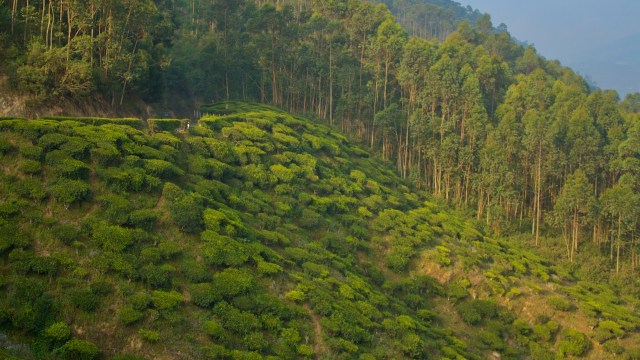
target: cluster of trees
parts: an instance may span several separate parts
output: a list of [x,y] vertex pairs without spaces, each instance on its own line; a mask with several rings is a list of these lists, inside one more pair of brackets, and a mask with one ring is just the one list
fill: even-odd
[[[417,37],[429,39],[433,38],[442,41],[457,28],[458,22],[466,20],[474,24],[482,15],[478,10],[474,10],[470,6],[464,7],[460,4],[454,1],[448,0],[423,0],[419,1],[411,0],[382,0],[373,3],[385,3],[397,18],[399,23],[403,26],[409,35]],[[503,31],[507,29],[502,23],[499,28]]]

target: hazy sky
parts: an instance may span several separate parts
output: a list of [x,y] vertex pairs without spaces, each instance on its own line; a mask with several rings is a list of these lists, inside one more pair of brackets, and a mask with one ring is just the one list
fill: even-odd
[[588,76],[602,88],[616,88],[621,94],[640,91],[640,1],[634,0],[456,0],[462,4],[470,6],[491,15],[494,26],[504,22],[512,35],[518,39],[535,45],[539,53],[549,59],[556,59]]

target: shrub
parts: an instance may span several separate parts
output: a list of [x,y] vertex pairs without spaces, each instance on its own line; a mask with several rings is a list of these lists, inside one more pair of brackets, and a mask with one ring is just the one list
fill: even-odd
[[299,290],[292,290],[285,294],[285,299],[295,302],[301,302],[305,300],[306,296],[304,292]]
[[80,122],[84,124],[97,126],[109,124],[123,125],[132,127],[140,130],[143,126],[143,122],[139,119],[133,118],[111,118],[89,117],[82,117],[60,116],[44,116],[40,118],[41,120],[68,121],[75,121]]
[[184,171],[167,161],[158,159],[150,159],[144,161],[144,167],[147,172],[152,175],[164,179],[184,175]]
[[213,275],[213,283],[216,290],[219,294],[225,297],[233,297],[250,290],[254,285],[254,280],[252,275],[245,271],[233,268],[229,268]]
[[167,200],[170,214],[173,220],[180,228],[183,231],[191,233],[196,233],[202,228],[203,222],[202,213],[204,209],[203,203],[201,198],[192,194],[187,195],[177,186],[171,183],[166,183],[163,190],[163,195]]
[[209,321],[205,321],[203,325],[203,329],[208,335],[213,337],[217,339],[224,337],[225,333],[225,331],[222,325],[216,321],[211,320]]
[[216,292],[213,286],[209,283],[202,283],[198,284],[193,284],[189,286],[189,291],[191,295],[191,301],[195,304],[201,307],[206,308],[213,304],[213,303],[219,299],[219,297]]
[[472,303],[473,306],[483,318],[497,318],[500,314],[500,305],[495,302],[496,301],[490,300],[474,300]]
[[144,340],[150,342],[157,342],[160,340],[160,336],[159,332],[151,330],[139,329],[138,333],[141,337]]
[[136,210],[132,212],[129,216],[129,224],[136,227],[149,231],[153,229],[157,221],[158,217],[157,213],[153,210],[149,209],[139,209],[141,210]]
[[204,282],[210,279],[210,273],[208,268],[201,263],[197,262],[193,259],[186,259],[180,268],[181,271],[190,283],[197,283]]
[[221,235],[209,230],[202,233],[202,239],[206,242],[203,246],[202,253],[207,263],[214,265],[238,266],[244,263],[248,260],[250,255],[246,246],[230,237]]
[[151,299],[150,295],[145,292],[139,292],[132,295],[128,298],[128,302],[131,306],[134,309],[140,311],[144,310],[147,308],[151,301]]
[[115,146],[109,145],[104,145],[90,149],[90,155],[91,159],[96,165],[104,167],[113,164],[117,160],[120,155],[119,150]]
[[35,160],[31,160],[27,159],[22,161],[19,167],[20,171],[26,174],[31,175],[37,174],[41,172],[42,167],[40,162]]
[[48,327],[45,331],[45,335],[52,340],[56,342],[61,342],[65,341],[69,339],[71,335],[71,330],[67,324],[63,322],[56,322]]
[[6,139],[0,139],[0,154],[6,154],[15,149],[14,145],[8,140]]
[[467,290],[465,287],[458,283],[453,283],[446,287],[446,293],[448,298],[457,301],[465,298],[469,295]]
[[129,200],[121,196],[113,195],[106,195],[108,196],[103,196],[97,199],[101,206],[102,213],[105,219],[111,223],[115,225],[122,225],[126,223],[129,219],[129,215],[132,210]]
[[591,346],[591,344],[588,337],[582,333],[571,329],[564,329],[562,332],[563,339],[558,343],[558,352],[563,355],[581,356],[587,353]]
[[625,332],[620,325],[613,321],[609,320],[602,320],[598,325],[594,332],[593,336],[598,342],[603,343],[608,340],[614,338],[619,338],[625,335]]
[[81,161],[73,159],[65,159],[59,164],[55,165],[54,171],[57,176],[66,178],[79,180],[87,178],[91,169],[85,164]]
[[118,314],[118,318],[121,323],[125,325],[129,325],[134,323],[140,320],[143,316],[142,312],[135,309],[131,306],[125,306],[120,309]]
[[165,310],[174,308],[179,305],[183,303],[185,300],[183,295],[175,291],[166,292],[159,290],[153,290],[151,297],[151,301],[154,307],[160,310]]
[[39,179],[33,178],[25,178],[20,181],[12,184],[12,186],[16,193],[23,197],[37,201],[42,201],[47,195],[47,193],[44,185]]
[[561,297],[551,297],[547,299],[547,302],[554,310],[566,312],[574,309],[574,307],[570,302],[565,299]]
[[100,353],[99,348],[93,343],[89,341],[77,339],[72,339],[56,352],[60,353],[63,357],[68,359],[87,360],[92,360],[97,358]]
[[625,350],[624,346],[618,341],[610,340],[612,341],[608,341],[603,344],[603,348],[608,352],[612,354],[619,355],[624,354]]
[[20,149],[20,153],[23,158],[28,159],[34,160],[40,162],[42,159],[43,151],[42,147],[38,146],[31,145],[27,146],[24,146]]
[[482,317],[480,313],[476,309],[470,302],[465,301],[461,302],[455,306],[456,310],[464,322],[468,324],[473,325],[477,324],[481,321]]
[[61,179],[50,187],[50,191],[54,198],[64,206],[67,208],[72,204],[78,202],[88,199],[91,195],[91,187],[85,182],[77,180]]
[[412,246],[404,246],[400,245],[398,246],[394,246],[391,251],[387,254],[386,259],[387,266],[392,270],[396,272],[401,272],[405,270],[408,266],[411,260],[411,256],[415,253]]
[[180,129],[185,129],[189,120],[187,119],[170,119],[147,119],[147,123],[151,131],[172,131]]
[[100,300],[98,296],[94,292],[89,289],[76,289],[71,291],[70,296],[71,302],[78,308],[85,311],[89,312],[97,309],[100,304]]
[[134,239],[132,230],[115,225],[107,225],[103,223],[94,226],[93,233],[93,238],[103,249],[119,253],[123,251],[133,243]]
[[499,335],[494,332],[483,330],[478,333],[478,337],[480,341],[490,349],[495,350],[501,350],[505,348],[505,343]]
[[60,240],[65,244],[69,245],[79,239],[80,235],[80,231],[76,228],[72,226],[63,224],[52,226],[51,231],[52,235]]

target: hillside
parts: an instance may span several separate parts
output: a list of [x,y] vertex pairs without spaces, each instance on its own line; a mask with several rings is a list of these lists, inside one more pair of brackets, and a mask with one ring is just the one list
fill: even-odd
[[152,359],[198,358],[225,359],[297,358],[343,359],[420,358],[550,358],[579,355],[596,358],[618,354],[637,356],[638,299],[632,292],[590,280],[565,263],[533,252],[517,239],[497,240],[488,236],[476,221],[412,190],[387,164],[325,126],[266,106],[231,102],[204,108],[209,114],[193,125],[181,120],[58,118],[35,120],[1,119],[0,253],[0,346],[17,358]]

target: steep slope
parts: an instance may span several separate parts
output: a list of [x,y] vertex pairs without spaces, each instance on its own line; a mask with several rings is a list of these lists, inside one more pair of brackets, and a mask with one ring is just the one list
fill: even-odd
[[[44,358],[50,353],[64,358],[110,356],[120,352],[156,358],[258,358],[269,355],[279,358],[350,358],[358,356],[403,358],[433,353],[461,354],[473,358],[467,347],[434,321],[429,299],[443,289],[426,276],[386,276],[375,255],[387,239],[370,242],[370,223],[378,212],[417,209],[419,201],[386,166],[327,128],[263,106],[228,104],[242,112],[220,117],[206,117],[186,132],[181,121],[151,121],[152,131],[136,119],[98,119],[2,120],[2,240],[2,289],[0,317],[7,348],[22,357]],[[403,267],[409,254],[396,252],[398,259],[386,258],[397,267]],[[436,210],[429,210],[420,216],[436,216]],[[432,240],[415,238],[420,244]]]
[[616,352],[631,348],[638,320],[631,310],[638,303],[630,297],[619,297],[609,287],[580,282],[567,270],[514,243],[489,239],[474,221],[423,198],[406,186],[390,167],[326,127],[263,105],[225,103],[204,108],[210,114],[195,124],[177,120],[97,119],[1,120],[0,247],[0,347],[19,358],[209,358],[213,359],[308,358],[343,359],[424,358],[553,358],[552,354],[602,356],[604,350],[593,340],[597,338]]

